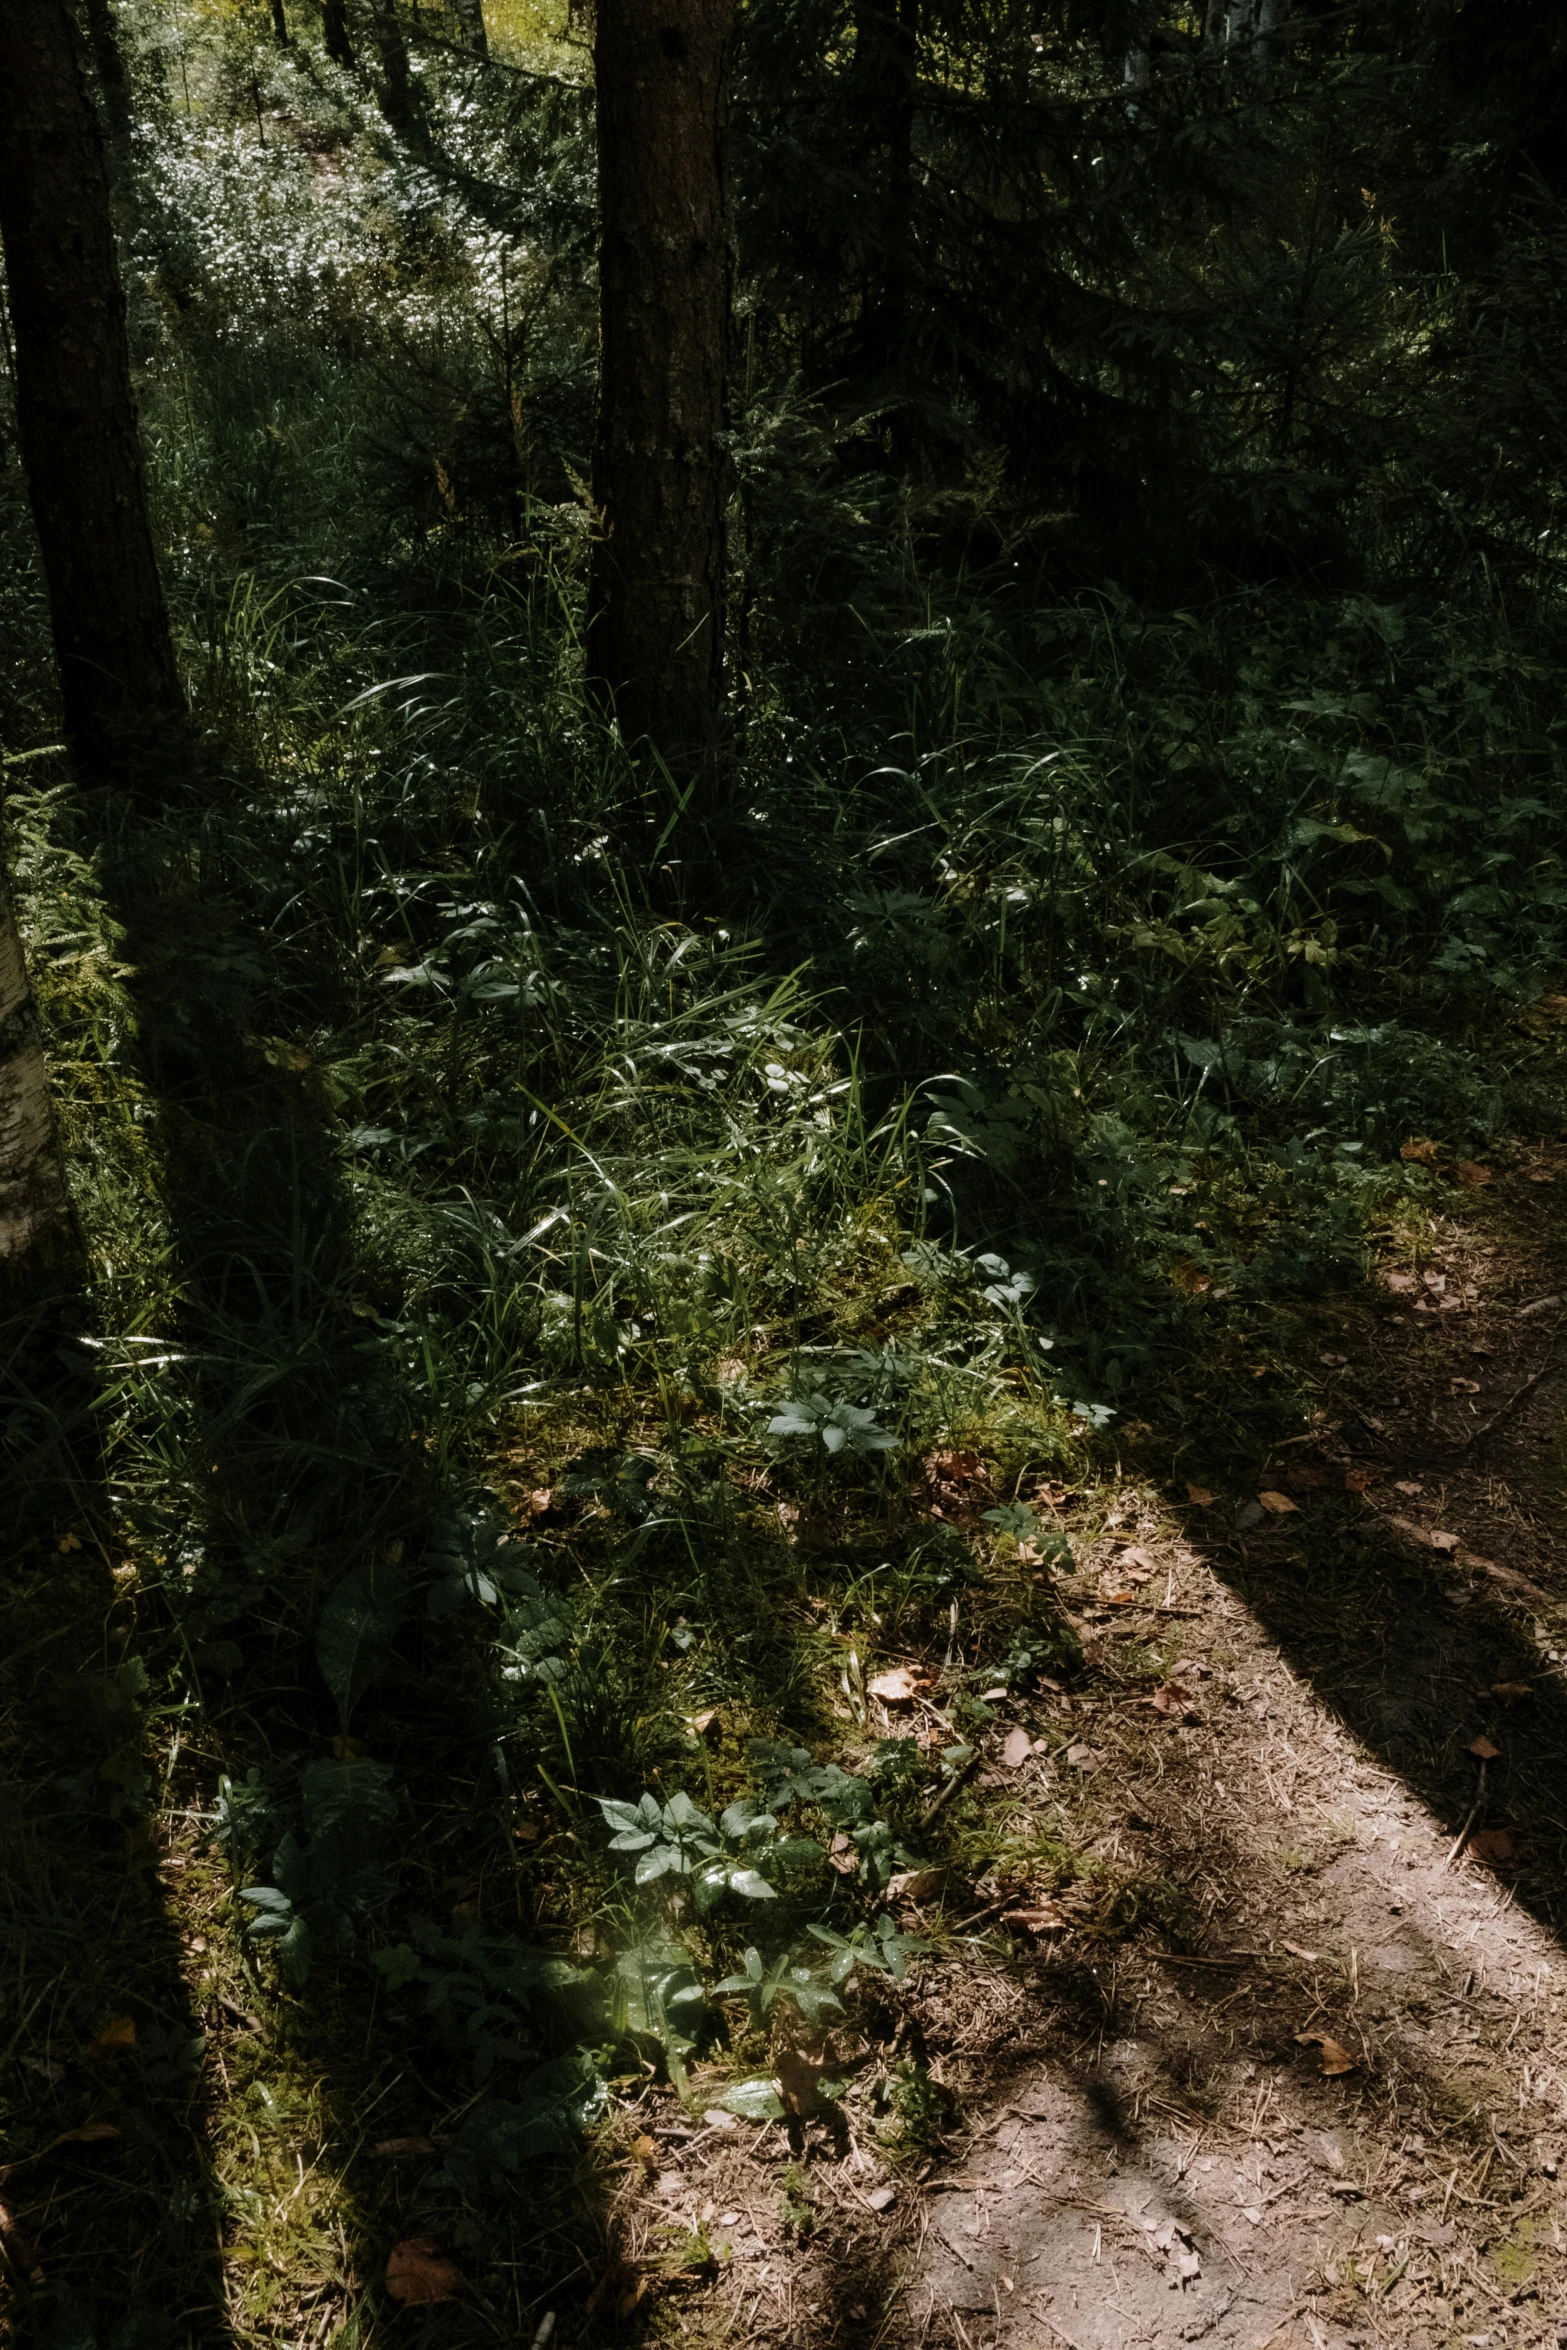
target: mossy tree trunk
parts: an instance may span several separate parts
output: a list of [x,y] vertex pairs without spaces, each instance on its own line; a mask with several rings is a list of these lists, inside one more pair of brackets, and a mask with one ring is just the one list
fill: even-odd
[[124,301],[116,263],[103,144],[78,60],[74,22],[66,0],[0,0],[0,213],[15,351],[18,431],[46,580],[67,735],[80,766],[97,777],[116,773],[136,735],[159,731],[183,715],[183,702],[149,524],[131,382]]
[[720,715],[723,678],[724,519],[728,468],[722,442],[731,281],[729,200],[725,153],[728,80],[735,0],[597,0],[594,34],[599,162],[601,383],[593,488],[601,523],[592,566],[587,647],[590,678],[617,714],[625,739],[650,742],[672,765],[690,766],[712,742]]

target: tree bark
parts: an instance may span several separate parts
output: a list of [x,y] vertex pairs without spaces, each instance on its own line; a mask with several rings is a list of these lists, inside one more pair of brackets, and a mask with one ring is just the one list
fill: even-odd
[[470,50],[482,57],[488,57],[488,43],[483,11],[482,0],[455,0],[456,13],[463,41]]
[[590,679],[616,712],[624,739],[649,742],[671,763],[689,767],[712,741],[722,707],[727,460],[722,445],[731,280],[730,221],[725,146],[734,0],[598,0],[595,33],[600,224],[601,386],[593,488],[600,519],[590,581],[587,657]]
[[290,41],[285,8],[285,0],[271,0],[271,17],[274,41],[277,46],[286,47],[290,45]]
[[44,1283],[79,1268],[83,1255],[81,1236],[67,1186],[55,1115],[22,944],[4,868],[0,861],[0,1300],[11,1302]]
[[351,69],[355,63],[355,55],[349,31],[345,0],[323,0],[323,37],[327,55],[336,63]]
[[902,385],[908,373],[912,286],[914,185],[914,137],[918,100],[918,61],[921,20],[920,0],[863,0],[857,19],[854,70],[869,121],[868,147],[886,155],[879,263],[866,294],[861,331],[869,369]]
[[129,140],[131,125],[130,91],[110,0],[84,0],[84,19],[103,104],[106,132],[112,150],[123,151]]
[[67,0],[0,0],[0,213],[16,359],[17,421],[47,587],[67,737],[81,767],[98,778],[115,772],[133,734],[158,731],[183,717],[184,707],[148,518],[102,141],[80,68]]

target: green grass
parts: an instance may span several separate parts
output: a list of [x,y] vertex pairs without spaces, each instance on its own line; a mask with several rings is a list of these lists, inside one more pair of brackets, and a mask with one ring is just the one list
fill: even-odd
[[[1554,1048],[1527,1012],[1561,954],[1559,619],[1464,591],[1452,604],[1274,591],[1163,613],[955,574],[917,533],[878,546],[863,627],[822,589],[820,646],[790,621],[797,544],[737,580],[751,634],[722,826],[684,827],[586,706],[578,666],[587,339],[579,120],[552,97],[448,120],[461,170],[434,189],[389,152],[366,101],[209,19],[193,104],[157,114],[137,295],[143,415],[203,750],[156,818],[77,795],[55,756],[8,771],[7,829],[92,1263],[83,1292],[9,1334],[4,2009],[15,2207],[40,2256],[14,2335],[59,2345],[380,2338],[389,2245],[428,2232],[452,2250],[498,2335],[603,2271],[613,2143],[653,2079],[762,2069],[775,2027],[710,1994],[699,2032],[671,2030],[679,1965],[708,1988],[758,1956],[829,1965],[809,1924],[868,1925],[894,1847],[949,1871],[950,1917],[984,1872],[1019,1865],[1083,1895],[1099,1934],[1183,1930],[1178,1890],[1121,1876],[1062,1838],[1028,1843],[963,1791],[923,1824],[989,1687],[1098,1682],[1065,1618],[1066,1571],[982,1512],[1138,1465],[1151,1418],[1180,1477],[1299,1431],[1305,1406],[1284,1367],[1315,1296],[1359,1282],[1374,1221],[1419,1215],[1437,1180],[1396,1153],[1415,1134],[1460,1155],[1560,1121]],[[871,1788],[856,1875],[780,1860],[776,1902],[633,1885],[599,1804],[686,1792],[711,1818],[755,1787],[754,1740],[802,1748]],[[43,624],[16,479],[6,480],[6,753],[54,741]],[[505,167],[557,240],[527,293],[528,336],[496,357],[494,262],[474,183]],[[504,2152],[539,2120],[538,2066],[588,2048],[619,2116],[522,2170]],[[888,1761],[865,1686],[879,1668],[951,1656],[936,1742]],[[921,2159],[953,2125],[950,2097],[912,2060],[890,2089],[888,2144]],[[238,1893],[289,1879],[314,1952],[291,1982]],[[741,456],[763,507],[799,448],[773,417]],[[522,1988],[506,1971],[542,1948],[591,1980]],[[470,2338],[444,2306],[396,2322],[428,2345]],[[788,1818],[824,1846],[849,1830],[808,1794]],[[462,2128],[473,2103],[513,2113],[488,2155]],[[843,1996],[858,2018],[890,1994],[864,1965]],[[247,74],[265,78],[275,145],[260,153]],[[513,365],[529,430],[519,448],[503,395]],[[322,1789],[372,1791],[334,1827]],[[135,2047],[93,2049],[128,2014]]]

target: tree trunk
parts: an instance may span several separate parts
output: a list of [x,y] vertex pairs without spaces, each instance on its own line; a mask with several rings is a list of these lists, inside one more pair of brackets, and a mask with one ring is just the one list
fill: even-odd
[[421,144],[421,128],[406,42],[397,9],[397,0],[374,0],[374,20],[375,40],[382,68],[381,109],[390,126],[413,145]]
[[901,384],[908,374],[912,273],[914,135],[918,98],[918,48],[920,33],[920,0],[863,0],[857,20],[854,68],[869,122],[868,148],[885,154],[885,182],[879,258],[863,310],[861,337],[870,371]]
[[455,0],[456,13],[463,43],[472,51],[482,57],[488,57],[488,44],[484,18],[482,0]]
[[106,132],[111,149],[118,153],[128,144],[131,126],[130,92],[110,0],[84,0],[83,13],[103,106]]
[[36,1011],[27,975],[24,954],[4,868],[0,862],[0,1302],[11,1302],[42,1283],[79,1267],[84,1251],[67,1185],[45,1059],[38,1036]]
[[589,677],[616,711],[626,741],[648,740],[671,764],[691,765],[712,740],[721,709],[727,461],[722,446],[731,267],[725,136],[734,0],[598,0],[595,37],[600,221],[601,388],[593,490],[601,518],[590,583],[587,653]]
[[102,141],[81,73],[67,0],[0,0],[0,211],[15,349],[18,428],[47,586],[66,731],[77,761],[96,777],[112,773],[133,732],[157,731],[182,717],[184,707],[148,519],[131,384],[124,303],[115,258]]
[[338,64],[351,69],[355,63],[355,55],[349,32],[345,0],[323,0],[323,37],[327,55]]
[[285,7],[285,0],[271,0],[271,16],[274,41],[278,47],[286,47],[290,44]]

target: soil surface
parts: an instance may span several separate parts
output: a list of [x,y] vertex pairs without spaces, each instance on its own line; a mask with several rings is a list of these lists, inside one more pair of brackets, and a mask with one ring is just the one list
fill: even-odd
[[921,2054],[959,2113],[924,2164],[889,2163],[872,2132],[889,2073],[888,2047],[849,2052],[853,2083],[832,2120],[758,2130],[720,2113],[646,2127],[609,2226],[618,2249],[600,2298],[700,2236],[712,2290],[682,2301],[681,2330],[740,2340],[1144,2350],[1197,2342],[1249,2350],[1567,2346],[1567,2088],[1562,2071],[1567,1885],[1567,1556],[1561,1430],[1567,1281],[1551,1235],[1567,1158],[1544,1151],[1512,1175],[1456,1187],[1413,1251],[1391,1249],[1373,1290],[1299,1314],[1293,1330],[1313,1426],[1263,1464],[1253,1491],[1204,1485],[1191,1458],[1093,1497],[1096,1525],[1057,1505],[1079,1548],[1079,1624],[1106,1681],[1151,1646],[1167,1660],[1163,1682],[1090,1698],[1046,1691],[990,1733],[981,1784],[1017,1836],[1054,1834],[1115,1864],[1115,1913],[1087,1880],[1054,1898],[1022,1881],[981,1883],[960,1949],[902,1993],[892,2047]]

